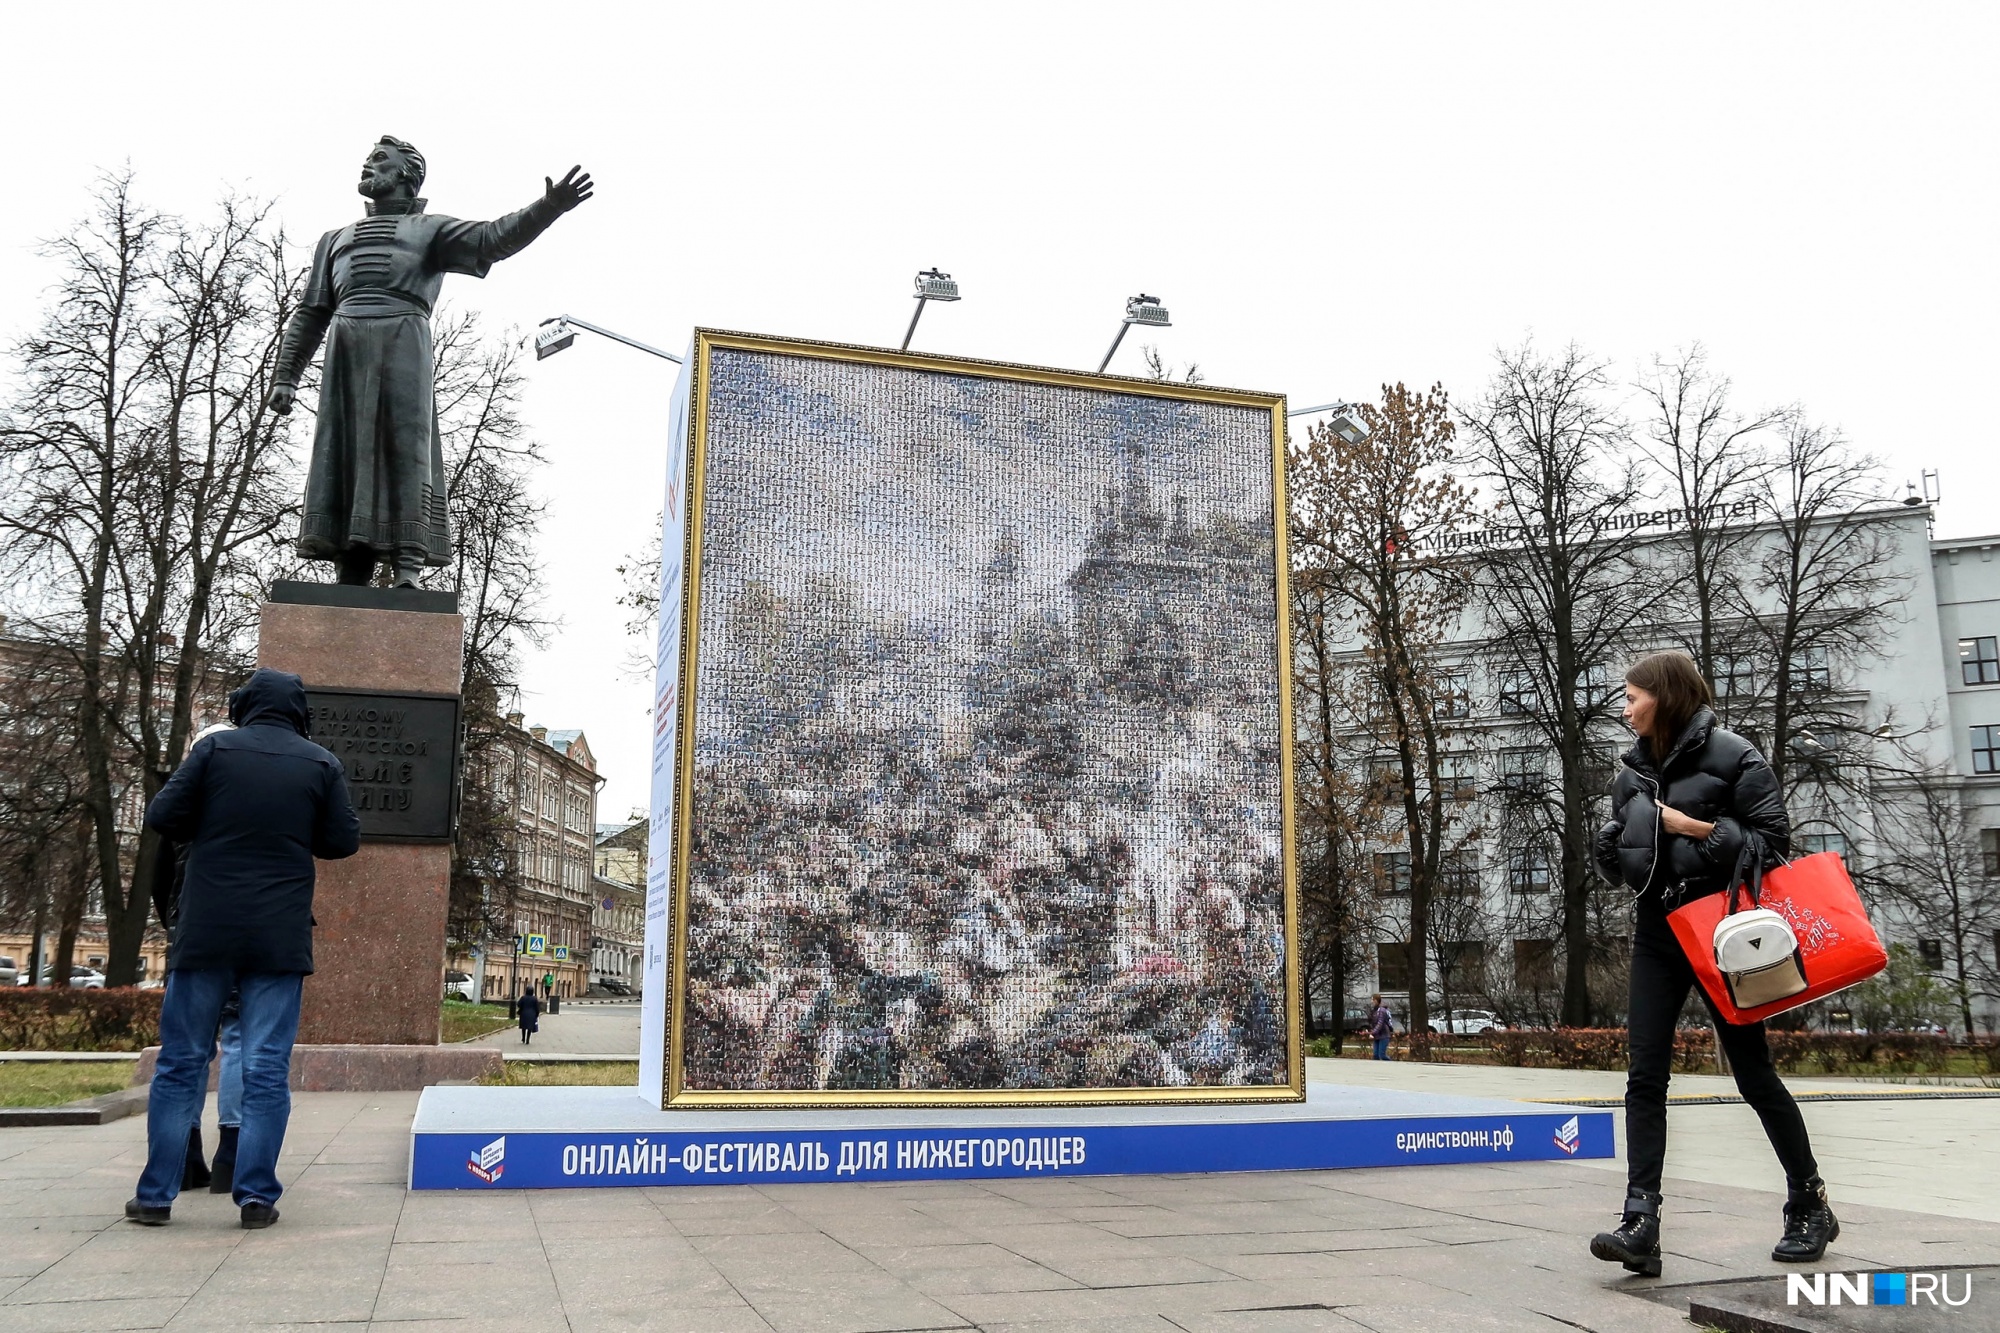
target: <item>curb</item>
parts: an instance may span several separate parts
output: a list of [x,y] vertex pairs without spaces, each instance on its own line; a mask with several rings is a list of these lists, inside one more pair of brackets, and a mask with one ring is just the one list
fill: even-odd
[[150,1085],[141,1085],[55,1107],[37,1108],[0,1108],[0,1128],[83,1125],[99,1125],[144,1112],[148,1104]]

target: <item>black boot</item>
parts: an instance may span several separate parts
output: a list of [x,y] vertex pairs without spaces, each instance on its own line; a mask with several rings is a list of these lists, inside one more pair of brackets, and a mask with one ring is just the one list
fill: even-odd
[[183,1179],[181,1187],[183,1191],[198,1190],[210,1184],[211,1176],[209,1168],[205,1163],[200,1124],[196,1123],[191,1129],[184,1164]]
[[1783,1237],[1771,1253],[1774,1261],[1787,1263],[1808,1263],[1820,1260],[1831,1242],[1838,1238],[1841,1228],[1830,1207],[1823,1180],[1816,1176],[1801,1186],[1791,1186],[1784,1210],[1785,1226]]
[[1618,1229],[1595,1236],[1590,1245],[1592,1255],[1600,1260],[1620,1262],[1627,1270],[1649,1277],[1659,1277],[1662,1271],[1662,1258],[1659,1244],[1660,1228],[1658,1212],[1663,1197],[1655,1192],[1634,1190],[1625,1202],[1623,1217]]
[[230,1194],[233,1190],[233,1179],[240,1126],[220,1126],[218,1147],[211,1164],[211,1177],[208,1188],[212,1194]]

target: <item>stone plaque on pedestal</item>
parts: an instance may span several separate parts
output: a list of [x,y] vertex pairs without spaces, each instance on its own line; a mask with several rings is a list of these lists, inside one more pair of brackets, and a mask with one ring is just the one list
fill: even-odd
[[363,847],[353,858],[319,864],[315,898],[314,972],[305,985],[299,1042],[317,1044],[436,1047],[438,1039],[456,785],[463,622],[451,594],[280,582],[262,609],[258,664],[296,673],[304,680],[312,706],[312,738],[342,760],[363,826]]

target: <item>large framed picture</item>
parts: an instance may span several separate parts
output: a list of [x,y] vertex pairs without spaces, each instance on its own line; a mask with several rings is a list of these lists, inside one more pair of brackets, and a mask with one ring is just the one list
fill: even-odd
[[697,331],[676,393],[663,548],[642,1093],[668,1106],[819,1106],[1274,1101],[1303,1099],[1294,861],[1282,396],[767,337]]

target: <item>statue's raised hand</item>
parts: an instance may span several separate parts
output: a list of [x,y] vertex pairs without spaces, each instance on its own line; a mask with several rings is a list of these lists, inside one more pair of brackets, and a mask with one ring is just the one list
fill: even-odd
[[564,212],[570,211],[592,196],[594,186],[591,177],[578,166],[573,166],[559,183],[545,176],[545,199]]

